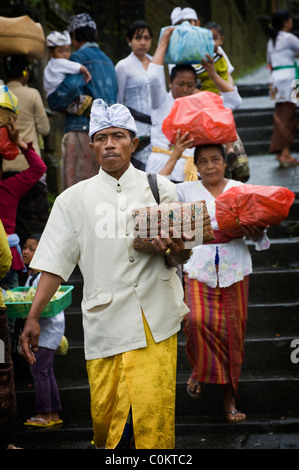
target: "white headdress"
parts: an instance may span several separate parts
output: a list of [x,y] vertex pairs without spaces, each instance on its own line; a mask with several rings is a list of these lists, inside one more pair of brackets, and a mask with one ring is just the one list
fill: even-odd
[[197,21],[198,19],[198,17],[194,9],[187,7],[183,9],[182,10],[181,15],[181,19],[184,20],[193,20]]
[[92,105],[90,117],[89,136],[92,137],[92,135],[101,130],[106,128],[113,127],[123,128],[133,132],[137,137],[137,130],[135,122],[133,117],[127,107],[121,104],[114,104],[110,106],[102,99],[95,99]]
[[181,17],[182,9],[183,8],[177,7],[175,8],[174,8],[171,14],[171,19],[172,25],[174,25],[176,24],[184,18]]
[[67,45],[71,45],[71,39],[69,34],[66,30],[61,33],[57,31],[52,31],[46,38],[48,47],[54,47]]

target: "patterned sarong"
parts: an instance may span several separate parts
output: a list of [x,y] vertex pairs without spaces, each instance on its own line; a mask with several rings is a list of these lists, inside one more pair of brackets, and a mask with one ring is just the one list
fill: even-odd
[[192,378],[200,382],[220,384],[232,383],[236,395],[244,354],[244,340],[246,328],[248,297],[249,278],[248,275],[245,279],[226,288],[211,288],[195,279],[185,278],[185,301],[190,309],[185,319],[184,331],[186,335],[186,352],[192,372]]
[[97,448],[105,446],[106,449],[115,449],[122,436],[130,409],[132,409],[133,429],[136,449],[173,449],[175,442],[175,400],[176,378],[177,338],[176,335],[156,344],[143,316],[147,347],[127,352],[106,358],[87,361],[87,369],[90,386],[91,398],[91,410],[94,434],[94,441]]
[[99,165],[96,159],[95,154],[90,148],[89,145],[90,139],[87,132],[79,131],[74,132],[69,132],[64,135],[62,142],[61,178],[61,182],[62,190],[66,189],[78,182],[89,178],[98,174],[99,169]]
[[291,147],[294,143],[297,128],[296,107],[295,103],[289,102],[284,102],[280,103],[276,103],[273,119],[273,131],[269,151],[271,153],[279,153],[286,147]]

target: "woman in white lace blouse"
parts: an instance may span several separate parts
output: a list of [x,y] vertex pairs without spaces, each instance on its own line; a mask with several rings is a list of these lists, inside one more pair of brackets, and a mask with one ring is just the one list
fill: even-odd
[[132,157],[131,161],[135,167],[144,170],[150,151],[151,109],[150,99],[147,82],[147,70],[152,58],[148,53],[151,46],[152,32],[150,28],[146,22],[139,20],[131,24],[127,33],[127,41],[132,51],[129,56],[119,61],[115,67],[118,85],[118,90],[117,101],[122,104],[125,104],[130,110],[135,120],[140,141],[139,146]]
[[[184,265],[186,302],[190,310],[185,319],[186,351],[192,373],[187,384],[187,392],[194,398],[200,398],[204,383],[215,383],[225,385],[223,409],[227,420],[231,422],[242,421],[247,416],[236,409],[236,398],[244,351],[244,340],[247,316],[249,275],[252,271],[251,255],[243,238],[232,239],[219,231],[215,213],[215,198],[234,186],[244,184],[238,181],[229,180],[224,177],[226,162],[222,145],[206,145],[195,148],[195,163],[202,180],[191,182],[187,182],[176,185],[179,200],[186,202],[205,200],[216,238],[211,243],[195,247],[189,261]],[[255,243],[257,250],[267,249],[270,243],[264,229],[256,227],[242,227],[245,235],[250,236]]]

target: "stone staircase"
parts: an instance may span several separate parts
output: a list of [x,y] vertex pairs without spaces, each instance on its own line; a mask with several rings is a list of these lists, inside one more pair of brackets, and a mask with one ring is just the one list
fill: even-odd
[[[291,417],[290,427],[292,432],[299,432],[299,405],[298,401],[299,379],[299,364],[293,364],[290,357],[292,352],[291,341],[299,336],[299,193],[290,211],[289,217],[279,226],[271,227],[268,232],[271,239],[271,248],[263,252],[256,252],[252,243],[248,241],[248,245],[252,255],[254,271],[250,279],[250,298],[247,333],[245,344],[245,356],[239,388],[238,406],[248,414],[247,422],[236,425],[227,425],[224,421],[222,413],[222,386],[206,385],[203,397],[199,400],[191,399],[186,392],[186,382],[190,373],[185,353],[185,339],[182,330],[178,336],[178,363],[176,415],[178,448],[188,448],[189,437],[193,436],[193,448],[200,446],[199,434],[211,433],[215,435],[253,432],[264,433],[278,429]],[[82,319],[80,309],[82,290],[82,277],[77,267],[67,283],[74,285],[72,306],[66,309],[66,335],[69,341],[69,350],[67,356],[56,356],[55,369],[62,399],[64,427],[45,430],[24,429],[23,421],[34,413],[34,392],[27,364],[21,357],[15,357],[15,373],[18,408],[18,423],[16,435],[18,443],[25,447],[68,448],[89,448],[92,437],[89,392],[83,349]],[[261,149],[266,153],[269,143],[272,109],[253,109],[249,108],[236,112],[237,128],[252,162]],[[265,96],[265,87],[260,87],[258,96]]]

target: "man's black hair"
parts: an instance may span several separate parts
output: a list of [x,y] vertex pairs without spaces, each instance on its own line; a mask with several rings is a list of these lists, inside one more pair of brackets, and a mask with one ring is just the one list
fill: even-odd
[[95,29],[91,27],[87,26],[85,27],[79,28],[71,32],[70,31],[70,36],[76,39],[79,43],[84,42],[96,42],[97,40],[97,33]]

